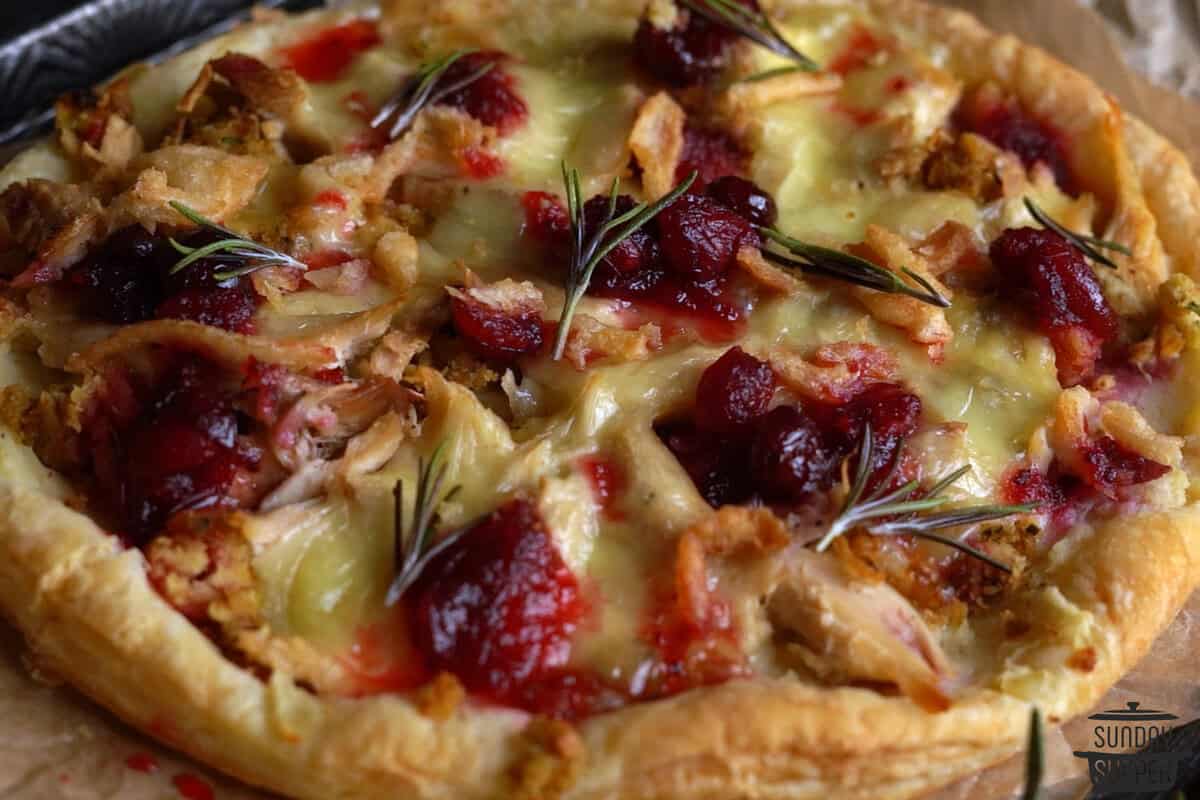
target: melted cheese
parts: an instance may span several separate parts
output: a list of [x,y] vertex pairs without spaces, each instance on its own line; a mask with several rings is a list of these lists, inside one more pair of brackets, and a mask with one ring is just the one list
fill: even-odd
[[[712,346],[675,340],[648,361],[599,365],[584,372],[542,359],[524,366],[523,379],[529,407],[513,430],[464,387],[445,384],[428,386],[430,413],[419,441],[406,442],[387,466],[359,480],[351,491],[252,518],[252,538],[265,542],[254,561],[271,627],[338,652],[348,646],[352,632],[380,616],[393,561],[390,490],[396,480],[415,481],[418,456],[428,458],[440,440],[448,438],[449,482],[464,487],[442,513],[448,525],[475,519],[518,490],[539,498],[563,555],[598,600],[598,615],[580,636],[575,657],[611,675],[630,677],[644,654],[636,643],[650,574],[663,568],[674,534],[708,510],[681,468],[653,433],[653,423],[689,408],[701,371],[735,342]],[[523,57],[511,67],[531,112],[527,125],[497,144],[507,170],[491,182],[462,182],[452,202],[420,242],[419,287],[407,296],[416,307],[461,278],[464,265],[488,281],[512,276],[548,285],[554,281],[523,240],[520,193],[533,189],[560,191],[563,159],[581,168],[591,181],[586,193],[598,191],[627,164],[625,141],[637,103],[625,52],[610,43],[628,40],[633,20],[585,19],[548,4],[542,18],[498,25],[487,34]],[[836,244],[859,241],[870,223],[918,240],[948,220],[960,222],[990,241],[1002,228],[1030,221],[1018,202],[1004,201],[982,208],[961,194],[889,188],[878,179],[872,164],[889,148],[897,119],[911,115],[918,136],[942,119],[950,92],[945,83],[915,81],[903,99],[882,97],[880,86],[890,73],[937,74],[937,46],[920,57],[904,50],[885,64],[850,80],[838,96],[801,99],[767,108],[754,125],[752,178],[775,196],[780,209],[780,228],[800,238]],[[929,467],[939,469],[967,462],[974,471],[961,490],[985,498],[1047,416],[1059,391],[1051,348],[1004,308],[960,296],[948,314],[955,336],[939,364],[897,330],[877,323],[842,287],[815,285],[795,298],[761,300],[738,343],[754,352],[781,344],[805,353],[822,343],[848,341],[876,343],[898,356],[904,381],[923,399],[928,423],[966,422],[965,438],[945,452],[929,442]],[[338,81],[314,85],[297,129],[327,151],[341,150],[365,128],[344,102],[353,91],[380,105],[416,63],[411,54],[390,45],[363,54]],[[268,56],[274,44],[261,28],[249,28],[218,45],[203,47],[133,81],[139,126],[150,135],[165,129],[175,103],[205,61],[230,48]],[[279,298],[264,322],[265,334],[307,333],[397,297],[390,288],[371,280],[358,294],[341,297],[305,290]],[[861,12],[836,4],[802,7],[780,21],[790,39],[820,61],[831,59],[861,20]],[[627,471],[623,521],[604,514],[590,500],[576,461],[595,452],[613,460]],[[295,200],[297,171],[278,167],[241,223],[264,228]],[[35,175],[62,177],[62,162],[37,147],[5,169],[0,184]],[[0,472],[36,476],[45,472],[0,431]],[[1037,199],[1052,215],[1071,202],[1054,188],[1037,186]],[[880,122],[862,127],[843,108],[879,108]],[[778,58],[755,50],[762,69],[779,65]],[[62,493],[58,481],[32,476],[51,493]],[[290,22],[285,36],[299,36],[308,22]],[[0,383],[22,382],[26,376],[0,373]],[[589,300],[589,313],[612,304]],[[1184,410],[1162,411],[1162,417],[1181,418]]]

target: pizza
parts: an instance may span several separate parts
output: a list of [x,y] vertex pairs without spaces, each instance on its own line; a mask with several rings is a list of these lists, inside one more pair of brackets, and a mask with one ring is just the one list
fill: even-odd
[[1200,580],[1196,377],[1200,372],[1200,191],[1184,157],[1083,75],[961,13],[909,0],[768,3],[752,0],[384,0],[290,17],[272,12],[160,65],[131,67],[103,86],[60,99],[53,136],[13,159],[0,174],[0,605],[41,663],[138,728],[236,777],[285,795],[305,798],[912,797],[986,767],[1021,749],[1031,708],[1056,724],[1086,710],[1139,659]]

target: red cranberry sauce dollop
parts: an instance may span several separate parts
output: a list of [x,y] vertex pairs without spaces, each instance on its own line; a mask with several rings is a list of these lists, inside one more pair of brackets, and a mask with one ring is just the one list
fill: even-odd
[[878,478],[899,456],[900,442],[916,430],[923,409],[920,399],[895,383],[870,383],[855,396],[837,405],[807,399],[800,407],[784,405],[770,408],[777,384],[770,366],[734,347],[705,370],[698,385],[692,420],[659,425],[658,435],[679,460],[703,496],[713,506],[744,503],[756,498],[772,503],[801,504],[813,494],[831,488],[841,461],[857,452],[866,424],[872,426],[874,461],[871,472]]
[[446,71],[441,84],[449,86],[464,79],[489,63],[494,65],[491,70],[480,78],[443,98],[440,103],[462,110],[482,123],[496,128],[501,135],[507,135],[522,125],[528,117],[528,107],[518,91],[516,77],[503,66],[510,58],[500,51],[482,51],[465,55],[456,60]]
[[1161,478],[1170,471],[1169,467],[1130,450],[1108,435],[1080,443],[1074,471],[1056,459],[1046,471],[1026,466],[1011,469],[1003,479],[1001,493],[1004,502],[1018,504],[1033,503],[1048,516],[1052,533],[1061,533],[1079,521],[1088,510],[1109,501],[1121,501],[1124,489]]
[[1026,297],[1026,303],[1032,311],[1037,328],[1049,338],[1055,350],[1059,380],[1065,386],[1075,385],[1091,375],[1106,343],[1113,341],[1119,332],[1118,317],[1106,299],[1098,280],[1080,252],[1067,240],[1053,231],[1029,228],[1007,229],[991,244],[989,253],[996,270],[1013,281]]
[[510,501],[475,526],[432,561],[408,597],[416,640],[434,668],[454,673],[468,690],[497,702],[522,707],[536,706],[538,699],[530,687],[563,679],[570,655],[572,637],[584,615],[585,607],[578,581],[561,556],[535,506],[524,499]]
[[181,353],[147,391],[137,391],[125,379],[113,376],[101,393],[84,429],[91,445],[92,467],[101,490],[114,506],[128,539],[139,546],[163,528],[169,516],[181,511],[241,507],[258,491],[252,481],[264,453],[246,433],[251,421],[237,409],[237,390],[229,390],[229,377],[213,365],[193,355]]
[[[665,29],[657,27],[647,18],[642,19],[635,34],[633,56],[635,64],[651,77],[668,86],[680,88],[698,84],[713,78],[725,67],[729,50],[739,36],[732,30],[692,11],[682,9],[679,18],[673,28]],[[744,5],[757,9],[755,0],[737,0]]]
[[536,353],[543,347],[544,331],[541,315],[537,310],[519,311],[497,308],[468,297],[453,297],[451,304],[451,311],[454,328],[469,351],[482,358],[503,363],[510,363],[520,356]]
[[[587,289],[590,295],[627,300],[645,310],[696,319],[702,330],[716,329],[718,339],[742,318],[742,309],[732,290],[731,277],[739,248],[761,242],[753,224],[766,224],[777,216],[773,198],[747,179],[726,175],[710,184],[707,193],[686,193],[643,228],[631,235],[600,262]],[[529,192],[523,198],[526,235],[546,246],[549,265],[561,270],[569,257],[569,222],[560,201],[544,192]],[[592,237],[602,224],[610,199],[597,195],[584,204],[585,237]],[[623,195],[617,201],[618,216],[635,207],[633,198]]]
[[[247,277],[217,280],[213,273],[229,266],[216,259],[204,259],[171,276],[170,268],[182,257],[171,245],[166,234],[152,235],[138,224],[117,231],[67,274],[64,282],[78,291],[83,312],[92,318],[116,324],[129,324],[152,319],[186,319],[240,333],[253,332],[253,319],[260,300]],[[185,245],[196,247],[216,241],[214,234],[195,232],[180,238]]]
[[1073,195],[1078,193],[1077,181],[1069,165],[1064,135],[1049,122],[1030,115],[1013,99],[985,89],[976,92],[965,100],[956,112],[955,119],[962,128],[982,136],[1001,148],[1016,154],[1028,169],[1037,163],[1044,163],[1053,173],[1058,185],[1064,192]]
[[339,79],[360,53],[380,45],[382,40],[375,23],[371,20],[357,19],[343,24],[318,31],[307,38],[286,47],[281,52],[283,62],[306,80],[312,82],[327,82]]
[[[710,184],[725,176],[740,175],[746,171],[750,157],[742,145],[728,133],[718,128],[697,127],[689,123],[684,128],[683,148],[676,171],[676,180],[683,180],[694,171],[698,173],[697,181],[690,187],[693,192],[703,192]],[[724,204],[722,197],[713,196]],[[735,208],[740,214],[744,209]]]

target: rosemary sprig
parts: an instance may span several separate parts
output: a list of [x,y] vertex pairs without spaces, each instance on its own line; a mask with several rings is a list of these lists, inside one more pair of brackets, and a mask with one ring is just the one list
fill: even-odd
[[211,273],[217,281],[230,280],[269,267],[280,266],[307,269],[306,265],[293,257],[247,238],[206,218],[183,203],[171,200],[170,205],[179,213],[202,229],[224,237],[209,244],[196,248],[185,246],[173,238],[169,239],[170,244],[182,257],[168,271],[173,275],[201,260],[211,259],[231,267]]
[[478,51],[474,49],[460,49],[434,61],[421,65],[416,73],[405,82],[401,89],[386,102],[370,122],[372,128],[379,129],[391,119],[388,134],[389,140],[395,140],[412,125],[420,111],[429,106],[435,105],[449,95],[479,80],[497,65],[494,61],[486,63],[459,80],[447,85],[441,85],[448,69],[461,58]]
[[1110,268],[1117,269],[1118,265],[1098,250],[1098,248],[1113,250],[1127,256],[1132,256],[1132,251],[1126,246],[1118,242],[1109,241],[1088,235],[1075,233],[1066,228],[1057,222],[1036,205],[1030,198],[1024,197],[1024,205],[1034,219],[1046,228],[1055,232],[1062,236],[1093,261]]
[[773,227],[758,227],[759,231],[772,241],[784,248],[785,252],[770,248],[763,249],[763,257],[783,267],[850,283],[886,293],[902,294],[931,305],[946,308],[951,305],[950,300],[940,293],[929,281],[906,267],[901,271],[912,283],[906,282],[900,275],[859,257],[841,251],[806,243],[788,236]]
[[433,541],[438,512],[441,504],[452,498],[462,487],[457,486],[441,494],[449,466],[439,461],[446,445],[443,441],[435,450],[429,460],[419,459],[416,491],[410,524],[406,524],[404,516],[404,480],[398,480],[393,489],[395,505],[394,518],[396,568],[385,599],[386,606],[393,606],[433,559],[470,528],[463,528],[444,535],[437,542]]
[[820,66],[789,43],[770,19],[765,14],[742,5],[735,0],[682,0],[682,4],[691,10],[714,22],[730,29],[776,54],[795,62],[806,71],[820,71]]
[[[1035,509],[1036,505],[979,505],[928,513],[949,501],[941,494],[971,469],[964,465],[940,479],[920,498],[913,497],[920,485],[915,479],[889,492],[886,488],[891,482],[891,475],[884,479],[875,491],[867,494],[866,490],[872,471],[874,448],[874,437],[869,423],[864,429],[855,476],[840,513],[816,546],[817,551],[824,551],[840,536],[860,526],[873,535],[889,535],[905,533],[949,546],[1007,573],[1012,573],[1011,567],[956,539],[935,533],[939,530],[1000,519],[1019,513],[1027,513]],[[892,463],[893,475],[900,461],[897,457]],[[893,518],[882,522],[873,522],[884,517]]]
[[1022,800],[1040,800],[1044,768],[1044,753],[1040,712],[1036,707],[1031,711],[1026,753],[1025,780]]
[[699,175],[695,170],[670,192],[652,204],[640,203],[624,214],[616,215],[621,179],[615,178],[611,187],[607,212],[603,221],[589,240],[586,235],[580,173],[563,162],[562,169],[565,186],[572,250],[567,275],[565,300],[557,331],[553,356],[554,360],[561,359],[566,344],[570,326],[577,306],[587,289],[597,265],[617,246],[686,192]]

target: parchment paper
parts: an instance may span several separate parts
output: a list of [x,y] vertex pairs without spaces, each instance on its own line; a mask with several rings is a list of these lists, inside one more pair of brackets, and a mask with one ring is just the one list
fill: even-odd
[[[182,775],[202,780],[219,800],[262,800],[268,796],[238,785],[167,751],[125,726],[66,687],[51,683],[28,664],[19,637],[0,627],[0,798],[16,800],[156,800],[181,796],[172,781]],[[1200,107],[1167,89],[1154,85],[1126,67],[1120,48],[1103,19],[1070,0],[946,0],[974,12],[995,29],[1009,31],[1042,46],[1093,76],[1123,104],[1172,139],[1200,166]],[[1098,708],[1119,708],[1129,699],[1177,714],[1184,722],[1200,715],[1200,592],[1156,643],[1147,658],[1102,700]],[[1192,92],[1200,90],[1200,62],[1187,60],[1199,52],[1195,39],[1180,36],[1180,14],[1197,11],[1197,0],[1086,0],[1114,17],[1118,34],[1134,60],[1158,80]],[[1081,717],[1047,736],[1047,784],[1052,798],[1082,798],[1088,787],[1085,762],[1071,756],[1074,749],[1086,749],[1088,722]],[[1022,765],[1012,760],[938,793],[935,800],[996,800],[1012,797],[1021,781]],[[1139,13],[1135,19],[1127,13],[1135,3]]]

